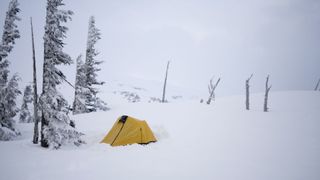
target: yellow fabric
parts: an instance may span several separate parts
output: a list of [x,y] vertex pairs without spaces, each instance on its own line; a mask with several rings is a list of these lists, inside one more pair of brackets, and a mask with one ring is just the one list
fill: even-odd
[[128,116],[125,122],[126,123],[124,123],[120,121],[121,117],[117,119],[117,120],[110,131],[108,133],[101,142],[102,143],[106,143],[111,145],[112,146],[117,146],[131,144],[137,143],[142,144],[146,144],[152,142],[156,142],[156,139],[152,131],[146,122],[147,121],[141,121],[137,119]]

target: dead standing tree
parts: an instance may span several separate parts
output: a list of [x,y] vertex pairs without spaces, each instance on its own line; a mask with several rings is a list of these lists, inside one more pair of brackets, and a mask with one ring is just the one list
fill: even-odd
[[219,78],[215,84],[214,86],[213,83],[213,79],[214,78],[210,79],[210,82],[208,86],[209,96],[207,103],[209,105],[211,102],[211,100],[214,100],[215,96],[215,90],[219,83],[221,78]]
[[317,91],[320,83],[320,79],[319,79],[314,90]]
[[249,82],[251,79],[253,75],[252,73],[251,76],[247,79],[245,83],[246,85],[246,110],[249,110],[250,109],[249,94],[249,89],[250,87]]
[[33,95],[34,101],[33,99],[34,111],[34,130],[33,139],[33,143],[36,144],[38,143],[39,135],[38,122],[39,124],[38,111],[38,103],[37,88],[36,71],[36,60],[35,55],[34,38],[33,29],[32,18],[30,18],[31,30],[32,44],[33,62]]
[[170,61],[168,61],[166,69],[165,80],[164,79],[163,93],[161,102],[163,103],[166,102],[165,98],[166,88],[167,82],[168,72]]
[[265,93],[264,104],[264,112],[268,112],[269,108],[268,107],[268,98],[269,92],[272,86],[270,85],[271,86],[268,85],[269,79],[269,74],[266,79]]

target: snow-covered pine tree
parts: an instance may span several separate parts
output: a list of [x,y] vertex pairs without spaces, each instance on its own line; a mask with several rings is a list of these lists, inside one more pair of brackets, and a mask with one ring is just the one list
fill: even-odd
[[30,111],[30,106],[33,102],[33,92],[31,86],[32,85],[27,85],[24,90],[23,99],[23,100],[20,111],[20,123],[29,123],[34,122],[33,116]]
[[13,118],[14,118],[19,111],[16,104],[16,100],[17,96],[21,93],[18,88],[18,81],[21,79],[15,74],[9,81],[6,87],[4,87],[0,94],[2,102],[0,104],[0,140],[11,140],[21,133],[19,133],[18,129],[17,131],[15,127],[15,122]]
[[19,7],[18,9],[19,4],[17,0],[13,0],[9,3],[9,7],[7,13],[6,11],[6,16],[3,33],[2,36],[2,41],[0,45],[0,89],[5,86],[8,80],[8,76],[9,72],[8,68],[9,64],[8,60],[6,58],[12,50],[15,43],[15,39],[20,38],[19,29],[18,31],[17,26],[15,23],[16,20],[20,21],[20,19],[17,15],[20,10]]
[[107,110],[106,103],[99,98],[97,97],[98,89],[94,86],[98,85],[102,85],[105,83],[97,80],[97,72],[101,70],[101,69],[96,66],[100,65],[103,61],[99,61],[94,58],[99,54],[94,47],[98,40],[101,39],[99,30],[95,25],[95,19],[92,15],[89,20],[88,33],[87,45],[86,52],[85,68],[86,72],[86,86],[88,90],[87,94],[86,92],[86,97],[85,104],[88,112],[94,112],[98,110]]
[[69,143],[79,145],[84,142],[80,138],[82,134],[69,124],[72,122],[68,114],[68,103],[64,98],[57,90],[57,86],[62,83],[63,79],[65,79],[65,75],[55,66],[60,65],[68,65],[73,62],[69,55],[62,51],[64,45],[63,40],[66,36],[67,27],[62,25],[64,23],[71,19],[72,11],[68,10],[63,10],[57,9],[61,6],[64,5],[62,0],[47,0],[47,5],[46,20],[44,40],[44,54],[43,77],[43,91],[40,98],[40,107],[42,111],[41,126],[41,147],[49,147],[58,148],[63,145]]
[[77,58],[76,62],[77,64],[76,74],[75,87],[75,95],[73,105],[73,114],[75,114],[86,113],[87,111],[85,104],[85,94],[86,94],[88,90],[86,87],[86,79],[85,68],[84,64],[82,60],[82,55],[79,55]]
[[19,133],[15,128],[15,122],[13,119],[16,115],[19,110],[16,106],[16,96],[22,93],[18,89],[18,83],[19,77],[15,74],[8,83],[9,66],[9,62],[7,57],[12,50],[16,39],[20,37],[19,31],[14,21],[21,19],[17,15],[20,10],[18,7],[19,4],[17,0],[13,0],[9,3],[9,7],[7,12],[2,36],[2,40],[0,46],[0,140],[10,140],[17,136]]

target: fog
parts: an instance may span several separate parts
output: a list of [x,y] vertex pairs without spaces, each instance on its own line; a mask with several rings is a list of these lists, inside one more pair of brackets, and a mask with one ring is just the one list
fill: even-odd
[[[65,25],[69,28],[66,40],[65,51],[74,59],[80,54],[85,54],[88,20],[91,15],[96,16],[96,26],[101,30],[102,36],[96,47],[100,53],[97,59],[106,61],[101,66],[100,79],[107,82],[105,88],[108,88],[108,82],[115,81],[129,81],[134,84],[134,79],[147,80],[163,82],[167,60],[171,61],[168,80],[169,86],[175,86],[203,94],[207,93],[207,85],[211,76],[222,77],[221,83],[217,89],[220,95],[243,94],[245,79],[254,74],[251,84],[253,92],[263,92],[266,75],[270,74],[270,82],[272,86],[272,91],[297,90],[312,90],[320,76],[320,0],[314,0],[219,0],[119,0],[115,1],[107,0],[64,0],[66,5],[62,8],[74,11],[73,20]],[[32,17],[34,22],[37,65],[40,85],[43,57],[43,38],[45,18],[46,0],[19,0],[22,20],[17,23],[22,37],[17,40],[13,51],[9,57],[11,64],[10,69],[11,73],[17,72],[22,78],[22,86],[32,80],[32,59],[30,27],[29,17]],[[1,33],[9,0],[0,0],[0,21]],[[62,67],[68,79],[74,83],[75,65]]]

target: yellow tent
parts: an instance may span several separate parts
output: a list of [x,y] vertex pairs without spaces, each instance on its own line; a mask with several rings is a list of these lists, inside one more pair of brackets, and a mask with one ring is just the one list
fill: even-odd
[[156,142],[156,139],[151,130],[146,122],[147,121],[141,121],[137,119],[127,116],[120,116],[115,123],[112,128],[104,138],[101,142],[102,143],[106,143],[111,145],[112,146],[117,146],[131,144],[137,143],[142,144],[147,144],[151,142]]

